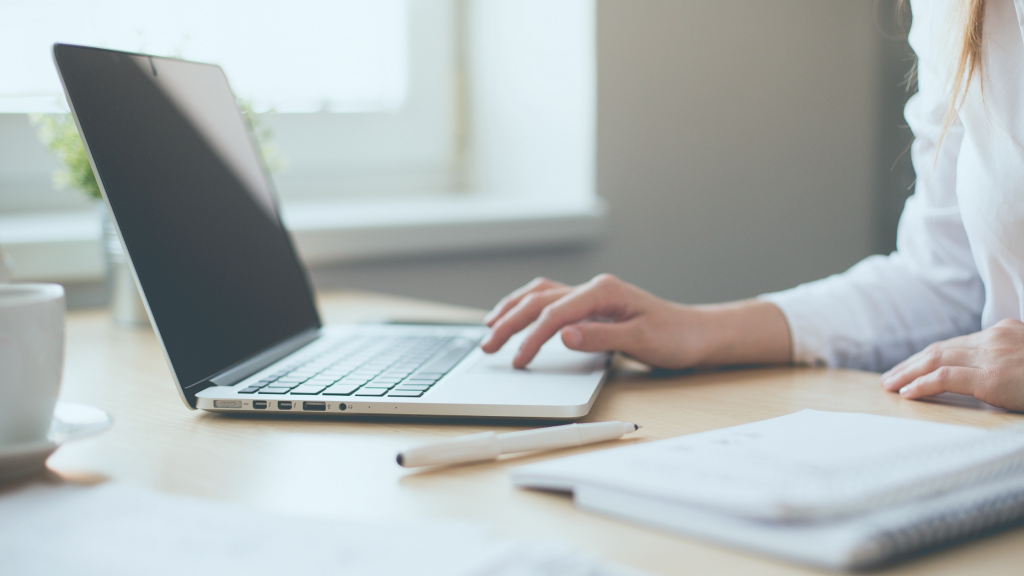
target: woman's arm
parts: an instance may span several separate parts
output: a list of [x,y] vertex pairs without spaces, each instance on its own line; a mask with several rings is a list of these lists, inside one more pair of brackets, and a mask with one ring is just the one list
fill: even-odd
[[535,323],[534,328],[521,344],[514,361],[515,367],[526,367],[549,337],[559,334],[569,349],[585,351],[619,351],[654,366],[673,369],[709,365],[766,364],[789,363],[791,356],[789,331],[785,318],[776,306],[768,302],[753,300],[706,306],[687,306],[666,301],[610,275],[601,275],[582,285],[571,286],[539,278],[503,299],[485,319],[493,333],[480,345],[485,352],[493,353],[501,348],[512,335]]

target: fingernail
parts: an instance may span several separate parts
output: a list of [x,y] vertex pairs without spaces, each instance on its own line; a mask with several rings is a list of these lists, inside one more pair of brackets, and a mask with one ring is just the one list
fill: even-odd
[[581,331],[577,328],[573,326],[569,326],[562,330],[562,338],[567,347],[574,348],[581,346],[583,338]]
[[902,396],[906,396],[908,394],[913,391],[914,385],[910,384],[903,387],[899,390],[899,394]]
[[489,332],[481,342],[479,346],[483,347],[487,345],[492,341],[493,337],[493,332]]

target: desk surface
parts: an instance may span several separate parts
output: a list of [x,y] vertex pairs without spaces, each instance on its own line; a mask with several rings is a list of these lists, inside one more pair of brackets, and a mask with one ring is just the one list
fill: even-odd
[[[180,401],[152,330],[115,328],[104,311],[69,313],[63,400],[97,405],[114,415],[115,426],[99,436],[64,446],[49,460],[50,468],[65,478],[98,481],[108,478],[172,493],[206,497],[259,508],[305,514],[366,518],[430,517],[485,520],[507,535],[554,538],[592,551],[602,557],[659,574],[807,574],[815,570],[619,522],[574,509],[570,497],[515,489],[506,475],[512,465],[594,449],[590,447],[438,470],[408,471],[393,462],[398,448],[429,439],[481,431],[522,429],[524,424],[445,421],[260,419],[189,411]],[[979,407],[908,401],[880,390],[875,374],[817,369],[756,369],[659,376],[623,361],[585,421],[616,420],[638,422],[645,426],[632,442],[664,438],[775,417],[806,408],[862,412],[989,427],[1024,420],[1024,416]],[[888,574],[1019,574],[1024,560],[1024,529],[1017,529],[896,566]],[[328,323],[390,318],[479,321],[479,311],[367,294],[337,293],[321,296],[321,314]]]

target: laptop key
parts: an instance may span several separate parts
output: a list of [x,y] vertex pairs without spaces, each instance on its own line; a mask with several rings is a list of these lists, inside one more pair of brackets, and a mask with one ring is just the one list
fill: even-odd
[[460,361],[474,349],[470,346],[458,346],[449,349],[440,356],[431,360],[425,368],[425,372],[445,373],[449,371]]
[[390,389],[384,388],[362,388],[355,393],[355,396],[384,396]]
[[326,385],[301,385],[292,390],[291,389],[291,394],[302,395],[315,395],[321,393],[326,387]]
[[426,390],[430,388],[430,385],[416,384],[401,384],[395,389],[404,390]]
[[322,393],[325,395],[337,395],[346,396],[350,395],[358,389],[359,385],[353,385],[338,384],[329,387]]
[[238,393],[243,394],[252,394],[257,392],[260,388],[259,386],[250,386],[246,388],[238,391]]
[[395,390],[388,393],[388,397],[418,397],[422,396],[425,390]]
[[260,394],[287,394],[290,390],[290,388],[284,387],[267,387],[260,390],[259,391]]
[[420,385],[432,385],[438,380],[434,379],[429,379],[411,378],[404,381],[403,380],[403,384]]
[[433,372],[421,371],[423,372],[418,372],[411,377],[421,379],[439,379],[445,374],[438,372]]

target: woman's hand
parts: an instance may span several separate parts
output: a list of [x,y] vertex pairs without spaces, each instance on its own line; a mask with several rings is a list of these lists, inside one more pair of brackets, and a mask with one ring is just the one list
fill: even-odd
[[480,347],[487,353],[496,352],[516,333],[535,323],[533,330],[523,341],[513,361],[515,368],[526,367],[547,340],[559,333],[567,348],[582,351],[618,351],[656,367],[675,369],[709,364],[782,363],[790,360],[789,327],[778,308],[767,302],[751,301],[715,306],[692,307],[666,301],[605,273],[582,285],[572,286],[539,278],[502,299],[484,320],[493,331]]
[[987,403],[1015,411],[1024,411],[1024,323],[1016,320],[1004,320],[991,327],[973,334],[935,343],[909,358],[882,375],[881,384],[886,390],[899,392],[904,398],[917,399],[946,392],[970,395]]

